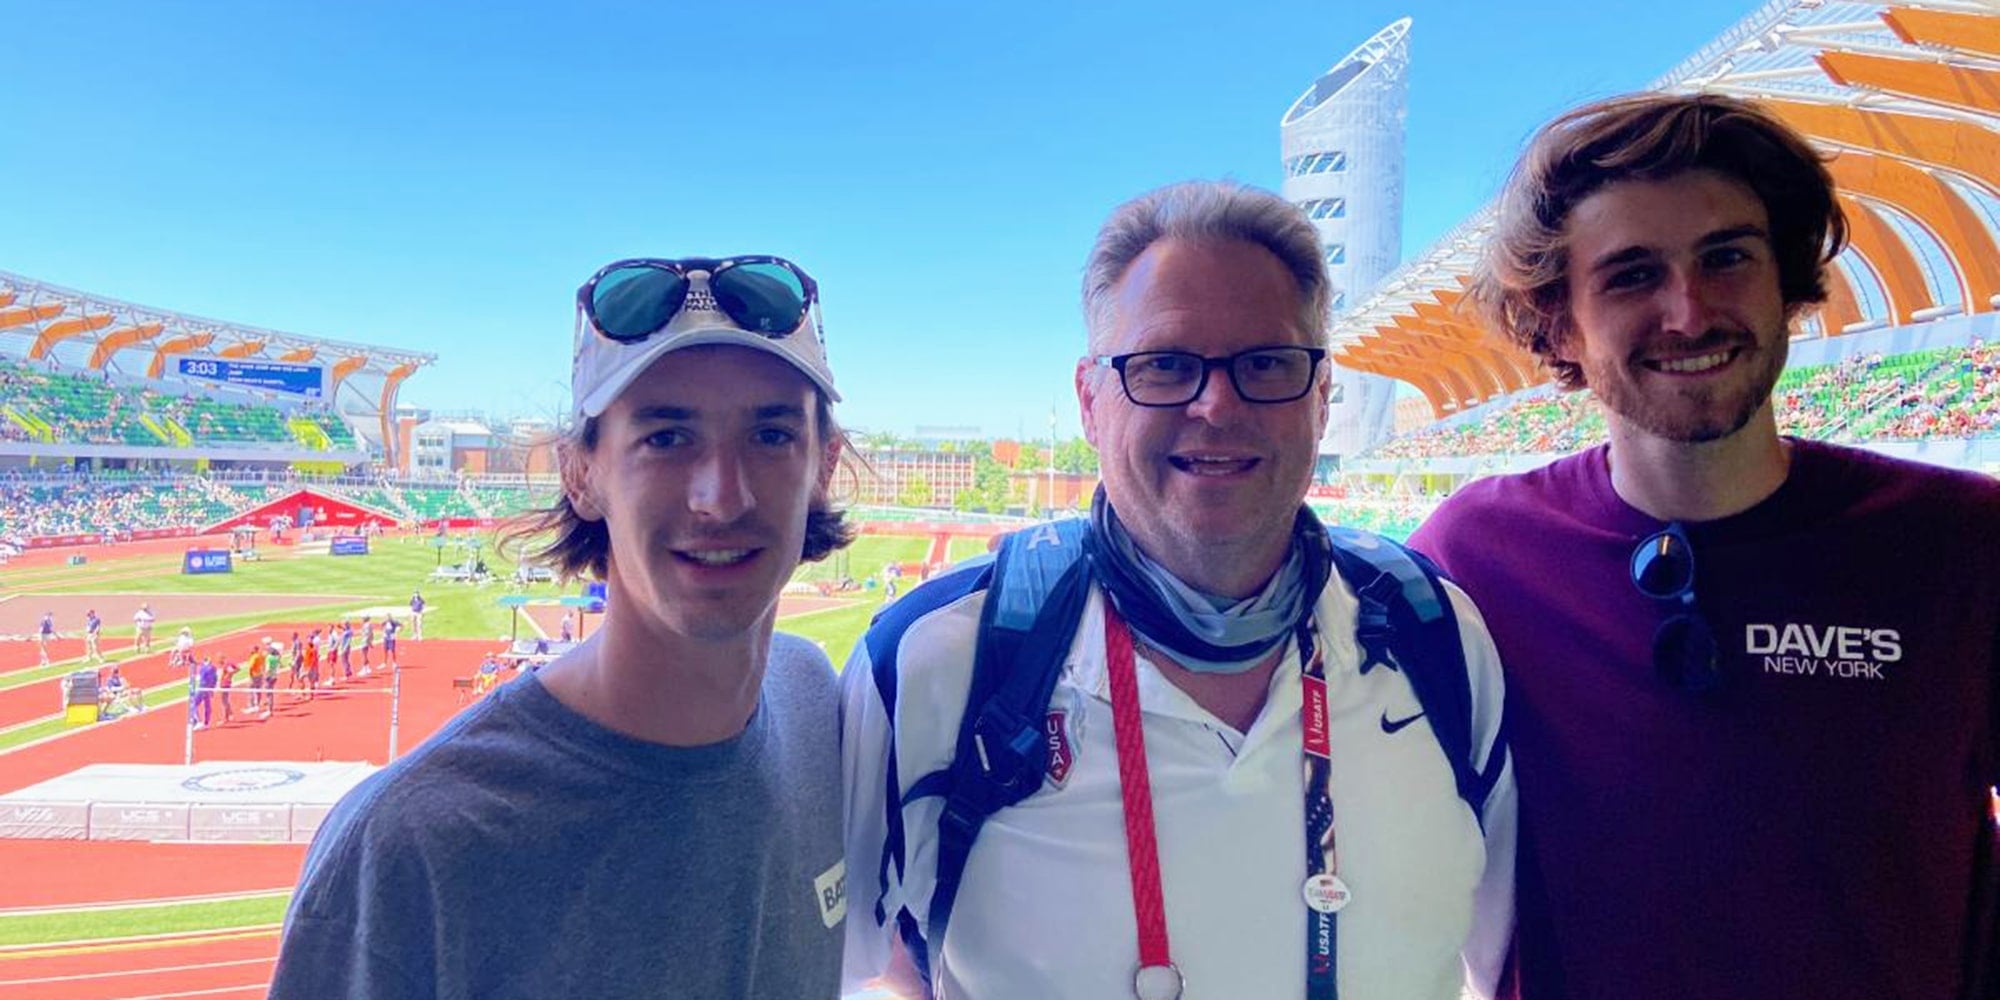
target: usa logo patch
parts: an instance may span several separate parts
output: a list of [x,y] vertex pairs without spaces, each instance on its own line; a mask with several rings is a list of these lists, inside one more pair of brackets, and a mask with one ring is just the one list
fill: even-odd
[[1048,754],[1046,776],[1049,783],[1056,788],[1063,787],[1076,762],[1068,736],[1066,710],[1051,710],[1046,714],[1044,731]]

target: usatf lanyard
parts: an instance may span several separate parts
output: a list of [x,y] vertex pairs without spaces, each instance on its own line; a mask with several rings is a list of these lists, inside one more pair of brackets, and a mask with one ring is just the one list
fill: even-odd
[[[1106,651],[1132,891],[1138,932],[1139,966],[1135,974],[1134,992],[1138,1000],[1177,1000],[1185,983],[1170,955],[1133,645],[1130,632],[1108,599],[1104,604]],[[1339,877],[1334,818],[1330,792],[1330,749],[1325,671],[1310,616],[1296,630],[1302,668],[1302,725],[1305,768],[1305,841],[1307,876],[1302,892],[1308,909],[1306,986],[1309,1000],[1333,1000],[1337,995],[1335,914],[1352,898]]]

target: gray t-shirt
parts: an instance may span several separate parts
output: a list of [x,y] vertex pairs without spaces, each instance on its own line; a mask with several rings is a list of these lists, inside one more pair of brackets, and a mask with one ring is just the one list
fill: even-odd
[[559,703],[532,674],[501,686],[419,748],[358,786],[339,803],[314,840],[287,922],[270,996],[278,998],[826,998],[837,996],[845,891],[842,860],[838,704],[831,668],[823,654],[802,639],[775,635],[760,703],[744,733],[721,744],[685,749],[645,743],[605,729]]

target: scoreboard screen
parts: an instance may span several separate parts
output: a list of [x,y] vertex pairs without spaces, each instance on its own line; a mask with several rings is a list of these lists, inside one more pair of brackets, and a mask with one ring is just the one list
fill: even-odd
[[323,395],[325,369],[319,365],[297,364],[198,357],[177,358],[177,371],[182,377],[315,398]]

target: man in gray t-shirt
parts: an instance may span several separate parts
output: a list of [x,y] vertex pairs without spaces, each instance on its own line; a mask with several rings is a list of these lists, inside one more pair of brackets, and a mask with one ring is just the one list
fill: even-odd
[[558,446],[563,496],[518,529],[517,538],[550,539],[535,555],[564,573],[608,582],[604,620],[588,640],[540,670],[504,686],[342,799],[315,837],[287,922],[270,995],[281,998],[523,997],[832,998],[837,994],[845,903],[836,694],[826,657],[807,642],[773,633],[778,593],[800,561],[823,558],[852,537],[825,497],[843,442],[830,410],[837,397],[824,356],[812,279],[776,257],[618,261],[583,286],[573,375],[574,423]]

